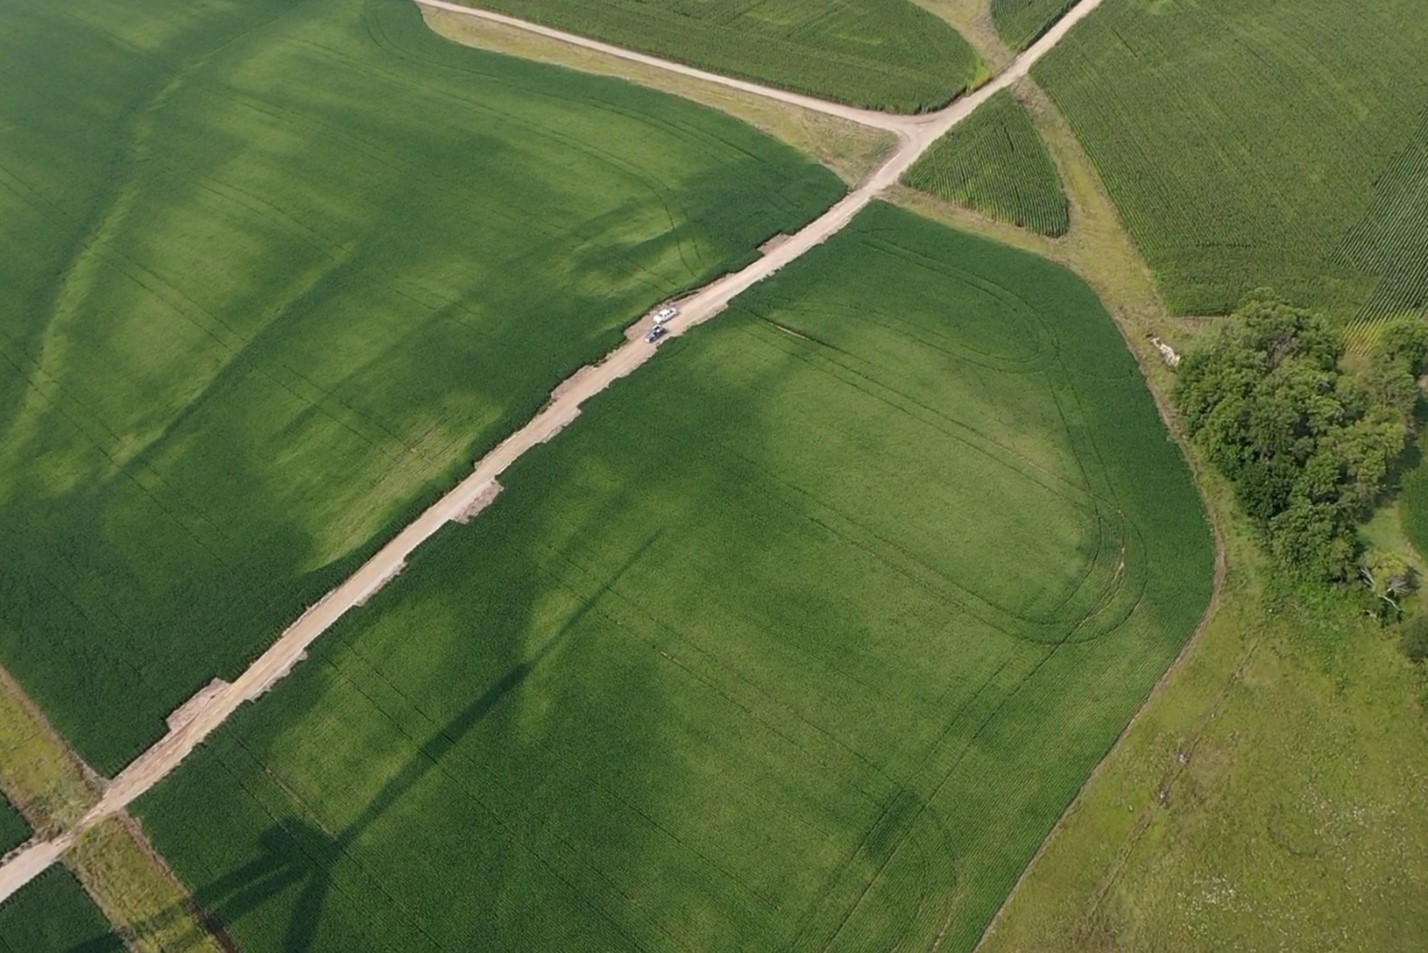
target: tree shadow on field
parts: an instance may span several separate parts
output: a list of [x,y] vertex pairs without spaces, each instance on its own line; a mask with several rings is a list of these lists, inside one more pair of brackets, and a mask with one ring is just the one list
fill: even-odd
[[[266,829],[258,837],[260,857],[196,889],[186,901],[167,908],[150,919],[134,925],[134,932],[142,936],[174,927],[186,919],[197,918],[211,935],[202,937],[191,931],[168,950],[181,953],[214,938],[227,950],[240,950],[223,925],[261,908],[266,902],[299,883],[303,887],[279,949],[287,953],[310,950],[332,883],[332,870],[350,846],[440,762],[451,750],[527,680],[531,673],[572,634],[596,603],[607,594],[660,536],[658,531],[645,539],[591,597],[583,602],[535,652],[509,668],[493,685],[422,742],[415,753],[348,826],[334,836],[302,817],[291,817]],[[64,953],[90,953],[103,948],[101,938],[92,938],[67,949]]]

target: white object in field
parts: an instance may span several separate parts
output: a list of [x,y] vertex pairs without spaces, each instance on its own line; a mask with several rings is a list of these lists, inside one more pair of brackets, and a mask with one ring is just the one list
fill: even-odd
[[1167,364],[1173,368],[1178,366],[1181,360],[1181,356],[1167,343],[1157,336],[1152,336],[1151,340],[1153,344],[1161,354]]

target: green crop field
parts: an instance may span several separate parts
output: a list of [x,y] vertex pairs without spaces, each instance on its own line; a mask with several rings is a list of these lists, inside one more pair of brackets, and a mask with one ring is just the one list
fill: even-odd
[[72,874],[63,867],[54,867],[44,872],[0,906],[0,953],[124,953],[125,945],[112,931]]
[[66,737],[102,772],[112,772],[163,731],[163,716],[214,676],[229,676],[489,446],[532,413],[562,377],[621,341],[621,328],[663,297],[752,259],[760,242],[813,218],[844,191],[834,176],[746,126],[686,102],[624,84],[465,49],[435,38],[406,0],[74,0],[0,0],[0,216],[11,236],[0,256],[0,656]]
[[[125,945],[115,936],[74,877],[63,867],[48,870],[0,905],[0,953],[121,953]],[[0,856],[22,843],[31,835],[29,827],[22,816],[0,796]]]
[[2,797],[0,797],[0,856],[23,843],[30,835],[30,829],[24,818]]
[[905,113],[925,112],[941,106],[987,79],[988,71],[968,42],[948,23],[910,0],[663,0],[464,0],[467,4],[523,18],[715,72],[862,107]]
[[1008,90],[995,95],[919,159],[903,178],[907,185],[984,213],[992,217],[1054,237],[1064,235],[1069,228],[1068,205],[1059,175],[1041,138],[1023,107]]
[[1007,44],[1017,50],[1024,50],[1039,38],[1060,19],[1063,14],[1075,4],[1076,0],[991,0],[990,12],[998,32]]
[[1191,314],[1227,312],[1253,287],[1268,286],[1296,302],[1347,321],[1421,312],[1428,303],[1428,72],[1423,69],[1428,23],[1421,0],[1265,2],[1121,0],[1106,4],[1034,70],[1085,146],[1174,311]]
[[668,343],[657,359],[592,402],[576,425],[508,472],[503,493],[475,522],[442,531],[368,607],[346,618],[279,687],[242,712],[137,807],[157,847],[249,953],[285,950],[820,950],[969,949],[1043,837],[1198,622],[1209,598],[1213,549],[1198,497],[1131,356],[1094,294],[1074,275],[1044,260],[875,204],[845,231],[743,297],[715,323]]

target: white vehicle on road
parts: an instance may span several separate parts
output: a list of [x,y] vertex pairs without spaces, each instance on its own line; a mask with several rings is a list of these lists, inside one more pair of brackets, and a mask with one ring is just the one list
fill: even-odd
[[666,306],[659,309],[654,315],[654,322],[657,326],[662,325],[678,315],[679,312],[677,308],[672,306]]

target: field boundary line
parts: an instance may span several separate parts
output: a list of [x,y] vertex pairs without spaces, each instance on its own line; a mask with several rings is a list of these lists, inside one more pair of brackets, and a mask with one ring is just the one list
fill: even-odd
[[[0,868],[0,903],[60,858],[83,833],[122,811],[159,782],[242,705],[263,695],[305,658],[307,649],[348,611],[367,602],[402,571],[414,551],[447,524],[473,519],[503,473],[529,450],[552,439],[579,416],[583,403],[652,359],[658,349],[637,332],[592,368],[583,368],[556,388],[540,412],[477,462],[470,474],[414,519],[355,572],[302,613],[245,671],[232,681],[210,686],[171,715],[169,731],[112,779],[98,802],[67,830],[48,840],[34,842]],[[904,172],[932,145],[994,95],[1018,81],[1083,19],[1099,8],[1104,0],[1081,0],[1055,26],[984,86],[937,112],[905,121],[899,128],[900,147],[860,185],[803,228],[738,272],[724,275],[682,299],[679,316],[664,324],[668,337],[676,337],[724,312],[733,299],[840,232],[865,208],[899,182]],[[422,4],[453,8],[442,0],[415,0]],[[647,317],[635,326],[642,331],[652,324]]]

